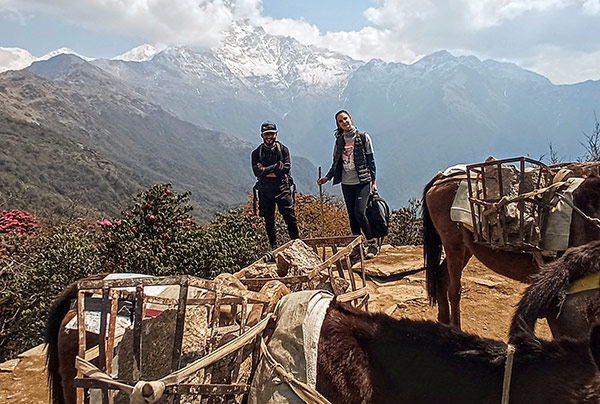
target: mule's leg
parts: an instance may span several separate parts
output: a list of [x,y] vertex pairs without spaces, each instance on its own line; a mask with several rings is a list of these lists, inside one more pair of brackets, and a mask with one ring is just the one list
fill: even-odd
[[450,323],[454,325],[460,329],[460,309],[461,287],[461,277],[462,271],[468,262],[472,254],[463,244],[462,249],[455,249],[453,255],[447,257],[448,261],[448,286],[447,291],[450,304]]
[[439,274],[437,291],[438,317],[438,321],[445,324],[450,324],[450,309],[448,299],[448,278],[447,261],[445,258],[440,265],[439,270]]
[[60,355],[59,366],[59,370],[65,404],[76,404],[76,390],[74,386],[74,380],[77,375],[77,371],[75,367],[75,358],[78,353],[78,334],[77,330],[69,329],[65,329],[63,324],[63,326],[59,332],[58,343],[58,350]]

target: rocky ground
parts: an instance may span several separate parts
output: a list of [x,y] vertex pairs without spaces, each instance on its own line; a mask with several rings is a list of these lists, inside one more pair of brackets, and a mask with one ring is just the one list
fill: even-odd
[[[394,247],[384,246],[380,255],[375,259],[365,263],[366,270],[369,275],[368,286],[370,297],[369,310],[385,312],[395,317],[435,320],[437,315],[437,308],[429,306],[425,288],[425,275],[422,269],[422,247]],[[485,337],[506,341],[509,322],[518,301],[525,288],[524,284],[502,277],[489,270],[473,258],[463,273],[463,287],[461,304],[462,316],[462,327],[464,331]],[[38,348],[0,366],[0,403],[11,404],[23,403],[27,404],[48,403],[44,357],[42,349]],[[542,338],[549,339],[550,333],[546,323],[540,322],[536,333]]]

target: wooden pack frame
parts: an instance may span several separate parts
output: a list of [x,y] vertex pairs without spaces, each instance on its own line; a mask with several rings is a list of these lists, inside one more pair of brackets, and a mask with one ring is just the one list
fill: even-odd
[[[543,229],[549,208],[549,199],[552,194],[548,192],[535,192],[544,190],[551,184],[556,171],[538,161],[524,157],[489,161],[484,163],[468,165],[466,169],[469,200],[472,218],[474,241],[496,249],[528,251],[541,251],[539,240],[532,236],[533,229]],[[505,189],[503,175],[510,166],[517,168],[519,177],[517,195],[508,195],[509,190]],[[516,230],[511,232],[508,227],[508,215],[506,211],[510,208],[518,212]],[[492,180],[497,187],[491,193],[490,186]],[[498,227],[493,230],[491,222]],[[527,182],[530,189],[524,189]],[[531,177],[525,177],[528,171]],[[530,183],[532,177],[535,183]]]
[[[356,307],[367,310],[369,297],[367,289],[364,265],[364,255],[362,236],[344,236],[340,237],[325,237],[301,239],[324,261],[314,268],[306,275],[269,278],[244,278],[239,279],[251,290],[260,290],[265,283],[272,280],[278,280],[290,287],[299,284],[301,290],[310,289],[311,281],[321,280],[330,283],[338,301],[348,301]],[[349,282],[351,290],[346,292],[338,289],[335,283],[331,281],[336,275]],[[360,252],[360,265],[353,268],[350,259],[351,253],[357,245]],[[289,247],[293,241],[289,241],[272,252],[275,255]],[[359,276],[358,283],[353,272],[358,272]],[[260,263],[262,259],[257,261],[250,266]]]
[[[116,342],[115,330],[118,302],[124,300],[134,301],[133,328],[133,360],[139,373],[143,367],[142,347],[143,343],[142,322],[146,315],[146,305],[150,303],[165,305],[177,309],[173,348],[170,360],[172,372],[180,369],[185,315],[189,305],[201,305],[209,308],[207,317],[209,334],[208,347],[209,354],[215,347],[220,335],[233,332],[242,335],[248,328],[246,321],[249,304],[262,304],[262,316],[269,315],[265,311],[269,298],[261,293],[237,289],[217,284],[211,281],[190,276],[168,276],[102,280],[83,280],[78,283],[78,298],[77,302],[79,337],[79,357],[90,360],[97,355],[100,365],[100,369],[110,375],[112,371],[114,353]],[[180,396],[185,393],[204,397],[223,396],[226,403],[235,403],[235,395],[248,394],[250,381],[258,363],[259,343],[262,333],[246,344],[253,346],[250,376],[246,384],[180,384],[167,388],[164,394],[171,397],[171,402],[179,403]],[[100,294],[102,298],[102,308],[100,318],[100,332],[98,338],[98,345],[86,351],[85,309],[85,297],[94,294]],[[80,372],[74,382],[77,389],[77,402],[83,404],[86,390],[92,388],[102,389],[102,403],[108,403],[108,390],[116,388],[93,378],[84,378]],[[144,293],[144,288],[150,286],[169,286],[176,284],[179,288],[179,299],[148,296]],[[232,313],[240,313],[241,323],[219,328],[220,307],[229,304]],[[242,358],[242,349],[237,349],[235,365],[232,370],[231,380],[236,380]],[[205,291],[203,298],[188,298],[189,289],[201,289]],[[124,383],[133,384],[138,380],[119,380]],[[122,288],[135,288],[135,292],[128,291]]]

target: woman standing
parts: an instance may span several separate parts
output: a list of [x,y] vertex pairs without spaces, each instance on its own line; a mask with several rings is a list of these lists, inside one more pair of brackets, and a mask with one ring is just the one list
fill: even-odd
[[375,238],[373,238],[368,220],[366,216],[366,208],[370,193],[377,191],[375,176],[376,170],[371,139],[368,134],[357,130],[353,124],[350,114],[343,109],[335,114],[337,128],[335,132],[336,139],[334,149],[332,166],[325,176],[318,179],[317,183],[321,185],[333,178],[333,185],[341,183],[343,194],[349,217],[351,230],[353,235],[361,235],[361,229],[368,241],[366,259],[374,258],[380,252]]

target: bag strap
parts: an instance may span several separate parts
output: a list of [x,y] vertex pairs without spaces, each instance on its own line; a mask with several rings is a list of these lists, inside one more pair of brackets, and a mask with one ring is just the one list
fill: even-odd
[[[281,144],[277,141],[275,143],[277,149],[279,160],[279,161],[283,161],[283,157],[282,148]],[[260,145],[259,152],[259,160],[261,163],[262,165],[264,154],[264,143]]]

